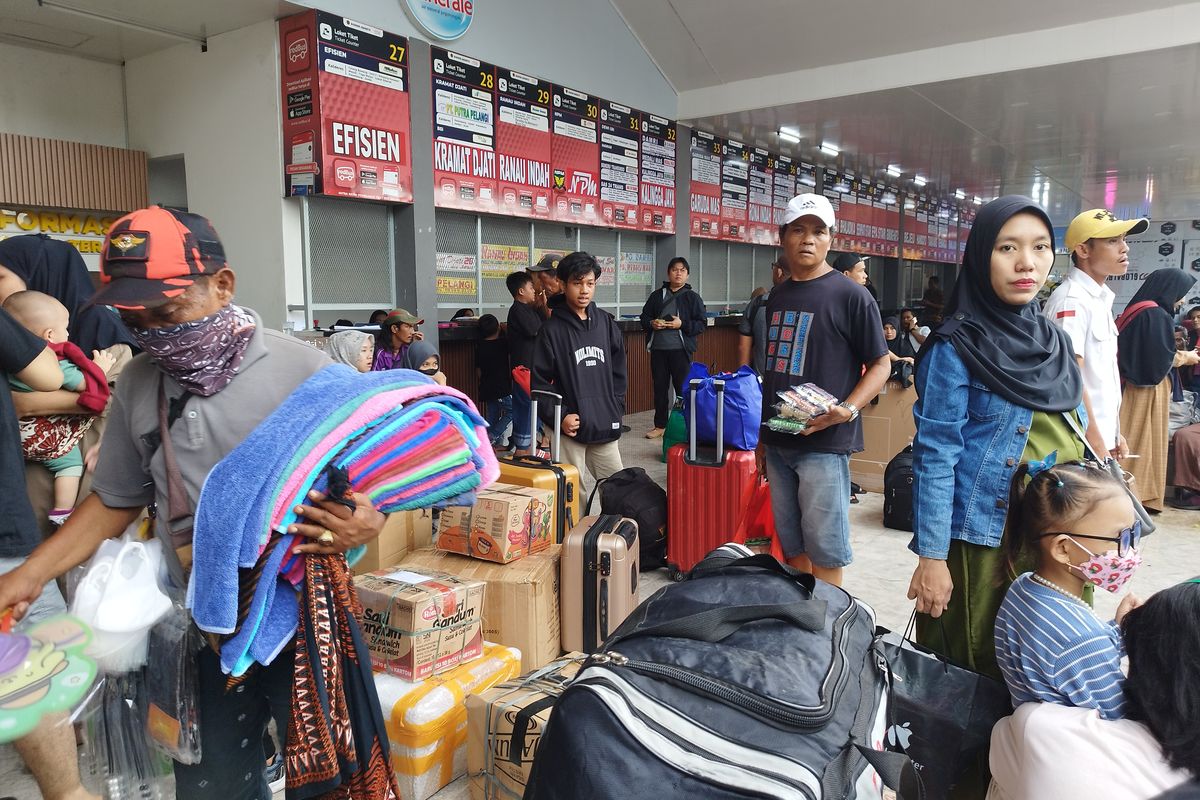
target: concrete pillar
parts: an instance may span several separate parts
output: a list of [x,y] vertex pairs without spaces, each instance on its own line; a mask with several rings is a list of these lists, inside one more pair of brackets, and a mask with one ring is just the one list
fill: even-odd
[[409,89],[411,118],[414,122],[411,132],[411,149],[414,203],[397,207],[395,215],[395,276],[397,305],[425,318],[426,323],[422,328],[425,338],[437,346],[438,332],[435,219],[433,165],[433,108],[429,44],[415,38],[409,38]]

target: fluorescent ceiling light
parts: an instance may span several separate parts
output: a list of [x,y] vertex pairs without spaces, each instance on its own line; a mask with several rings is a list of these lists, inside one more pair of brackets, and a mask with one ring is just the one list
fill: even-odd
[[973,199],[973,203],[976,205],[980,205],[984,202],[983,201],[979,196],[974,196]]
[[835,157],[839,155],[840,151],[837,146],[822,142],[819,148],[822,152]]
[[955,197],[958,199],[966,199],[966,195],[963,189],[959,189],[955,191]]
[[783,140],[792,143],[797,144],[801,142],[801,138],[797,132],[793,130],[785,128],[780,128],[777,132],[778,137]]
[[916,186],[920,187],[924,187],[927,183],[927,179],[921,175],[915,175],[913,180]]
[[889,165],[886,170],[888,174],[894,177],[899,177],[903,174],[901,168],[897,165]]

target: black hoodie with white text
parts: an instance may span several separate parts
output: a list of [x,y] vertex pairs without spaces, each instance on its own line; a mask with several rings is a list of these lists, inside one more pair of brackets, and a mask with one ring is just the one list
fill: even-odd
[[[587,319],[581,319],[561,297],[551,301],[551,316],[543,325],[535,341],[531,374],[531,389],[555,392],[563,396],[562,418],[572,413],[580,415],[580,426],[574,440],[582,444],[598,444],[616,440],[620,437],[627,385],[626,360],[623,336],[611,314],[598,308],[594,302],[587,307]],[[553,408],[542,402],[539,406],[539,417],[548,424],[553,424]]]

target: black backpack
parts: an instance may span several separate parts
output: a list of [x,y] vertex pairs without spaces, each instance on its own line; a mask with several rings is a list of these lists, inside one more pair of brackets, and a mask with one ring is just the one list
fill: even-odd
[[641,467],[630,467],[619,471],[607,478],[598,481],[588,500],[587,514],[592,514],[592,503],[597,492],[600,496],[600,514],[614,514],[632,519],[637,523],[640,547],[640,571],[651,570],[666,566],[667,506],[667,493]]
[[683,582],[667,585],[641,604],[588,661],[558,700],[542,734],[523,800],[662,800],[668,798],[811,800],[881,800],[881,783],[900,789],[902,798],[921,797],[919,781],[907,756],[882,751],[888,715],[887,667],[876,644],[874,612],[841,589],[798,572],[767,555],[744,557],[730,550],[703,560]]
[[905,531],[913,531],[913,485],[914,481],[913,462],[913,448],[909,444],[886,465],[884,476],[884,498],[883,525],[888,528]]

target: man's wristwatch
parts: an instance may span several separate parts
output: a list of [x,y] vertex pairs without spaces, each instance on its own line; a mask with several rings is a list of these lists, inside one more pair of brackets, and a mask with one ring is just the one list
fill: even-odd
[[860,413],[859,409],[854,405],[847,401],[843,401],[837,404],[851,413],[848,421],[853,421],[859,417]]

